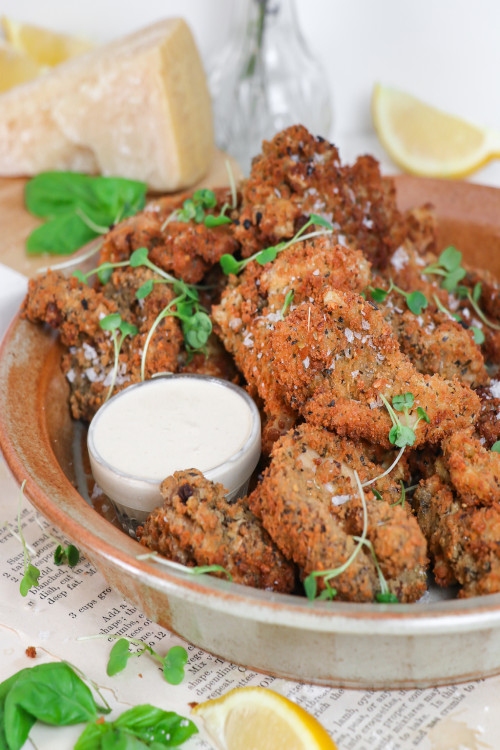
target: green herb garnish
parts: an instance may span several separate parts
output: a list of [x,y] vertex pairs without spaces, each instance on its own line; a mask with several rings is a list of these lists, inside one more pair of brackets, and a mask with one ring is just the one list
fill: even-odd
[[[206,227],[211,228],[232,223],[231,219],[224,214],[230,206],[227,202],[224,204],[219,215],[207,214],[206,211],[215,208],[217,204],[217,200],[214,191],[207,189],[199,189],[193,193],[192,197],[184,200],[182,208],[176,209],[167,217],[161,228],[163,232],[166,227],[171,221],[185,222],[193,221],[199,224],[203,223]],[[235,199],[233,191],[234,187],[234,177],[231,189],[234,203]]]
[[[293,238],[287,241],[283,241],[274,246],[270,246],[259,251],[247,258],[239,261],[229,254],[224,254],[220,259],[220,264],[223,271],[226,275],[233,274],[238,275],[251,261],[255,261],[262,265],[274,261],[278,254],[283,250],[300,241],[304,241],[320,235],[331,234],[333,231],[333,226],[322,217],[315,214],[311,214],[309,219],[296,233]],[[318,231],[305,234],[304,233],[311,225],[317,225],[326,228],[322,231]]]
[[71,172],[46,172],[38,175],[28,182],[25,189],[25,200],[27,209],[34,215],[48,220],[44,224],[33,231],[27,239],[27,250],[29,254],[49,253],[54,254],[66,254],[71,253],[99,235],[108,231],[110,227],[120,220],[133,215],[144,208],[147,184],[137,181],[111,177],[97,177]]
[[[437,306],[440,311],[446,314],[458,322],[466,326],[473,334],[474,342],[478,345],[484,344],[485,338],[484,333],[479,327],[475,326],[470,326],[464,323],[460,315],[453,313],[447,308],[443,304],[434,293],[433,298]],[[457,292],[461,289],[465,289],[469,291],[466,287],[457,287]]]
[[[394,445],[400,448],[413,445],[416,439],[415,430],[420,421],[430,422],[429,418],[425,411],[422,407],[417,407],[417,413],[418,417],[412,429],[409,422],[409,410],[414,406],[414,399],[413,394],[408,392],[404,394],[398,395],[393,397],[391,406],[383,394],[379,395],[389,413],[393,425],[389,433],[389,441]],[[403,424],[395,412],[395,410],[404,413],[406,424]]]
[[498,441],[496,441],[492,446],[490,450],[497,453],[500,453],[500,440]]
[[24,598],[30,589],[38,586],[39,582],[40,570],[32,564],[30,552],[27,545],[22,531],[21,518],[21,507],[24,496],[24,489],[27,480],[24,480],[21,485],[18,506],[17,524],[18,528],[18,538],[22,545],[23,549],[23,566],[24,564],[23,577],[20,583],[20,593]]
[[397,596],[389,591],[389,588],[378,561],[372,542],[367,539],[363,539],[360,537],[354,536],[353,538],[357,541],[361,541],[370,551],[372,556],[379,580],[380,588],[380,592],[377,592],[375,596],[376,601],[380,603],[399,603]]
[[156,551],[154,551],[136,556],[136,559],[141,561],[146,560],[152,560],[167,567],[173,568],[185,573],[195,576],[213,572],[220,572],[224,574],[231,583],[234,577],[222,566],[217,564],[189,567],[191,566],[186,566],[159,555]]
[[62,662],[41,664],[21,670],[0,684],[0,747],[10,750],[19,750],[24,744],[33,726],[37,720],[53,726],[64,726],[96,720],[97,711],[109,713],[109,707],[102,707],[97,705],[89,688],[69,664]]
[[401,488],[400,497],[398,500],[393,503],[389,504],[393,507],[399,505],[400,505],[404,507],[406,496],[406,488],[405,488],[403,480],[400,480],[400,484]]
[[458,295],[461,299],[467,299],[467,300],[478,316],[486,326],[494,330],[500,330],[500,325],[494,324],[485,316],[478,303],[482,293],[482,286],[479,282],[475,284],[472,293],[467,287],[463,286],[458,287],[457,291]]
[[78,563],[80,559],[80,554],[78,549],[74,545],[70,544],[64,548],[62,545],[58,544],[54,553],[54,563],[59,566],[66,563],[71,567],[75,567]]
[[291,304],[293,300],[294,296],[294,290],[290,289],[287,293],[285,297],[284,303],[280,312],[280,320],[284,320],[285,315],[288,308]]
[[[307,598],[311,601],[317,599],[333,599],[337,592],[330,586],[329,581],[337,577],[345,571],[356,558],[366,540],[366,536],[368,528],[368,516],[366,502],[363,489],[359,479],[358,473],[354,469],[354,474],[363,510],[363,529],[361,537],[356,537],[356,546],[347,560],[341,565],[336,568],[327,570],[311,572],[303,581],[304,588]],[[317,579],[322,578],[326,588],[317,596]]]
[[[124,670],[130,657],[139,657],[146,652],[155,660],[161,664],[163,673],[165,680],[171,684],[179,684],[184,677],[184,667],[187,663],[188,657],[186,649],[180,646],[173,646],[163,658],[146,643],[137,639],[127,639],[119,636],[107,635],[108,638],[117,638],[116,642],[111,650],[107,667],[107,675],[112,676]],[[128,649],[131,644],[138,646],[140,650],[133,652]]]
[[98,721],[88,725],[74,746],[74,750],[141,750],[147,748],[157,749],[170,747],[177,748],[190,737],[198,732],[194,723],[174,712],[165,711],[148,704],[142,704],[125,711],[115,720],[111,722]]
[[405,298],[408,309],[415,315],[420,315],[421,313],[428,305],[427,299],[423,293],[419,291],[409,293],[396,286],[391,279],[390,282],[389,289],[385,290],[380,288],[368,287],[371,296],[374,302],[384,302],[388,295],[393,291],[401,295]]
[[466,273],[465,269],[461,265],[462,257],[462,253],[452,246],[448,246],[440,255],[437,262],[426,267],[421,273],[437,275],[443,277],[441,284],[442,288],[449,292],[455,291],[459,282],[465,277]]
[[[138,331],[137,327],[134,325],[122,320],[119,313],[113,313],[106,316],[98,322],[102,330],[111,332],[114,348],[114,362],[110,385],[104,401],[108,400],[113,392],[119,367],[119,355],[123,342],[128,335],[133,336],[137,335]],[[122,334],[118,337],[118,331]]]

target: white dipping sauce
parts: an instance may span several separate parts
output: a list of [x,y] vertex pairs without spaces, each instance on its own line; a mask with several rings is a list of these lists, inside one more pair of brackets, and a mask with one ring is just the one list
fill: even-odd
[[130,386],[114,396],[100,408],[91,423],[88,434],[89,458],[94,479],[113,503],[124,528],[133,534],[137,522],[143,522],[151,511],[163,503],[160,491],[161,481],[176,471],[193,468],[200,470],[206,478],[223,485],[230,500],[245,494],[249,478],[258,463],[261,448],[260,417],[256,405],[246,392],[231,383],[207,376],[186,374],[161,377]]
[[168,377],[149,381],[146,388],[129,388],[109,403],[98,417],[93,436],[95,449],[102,459],[123,473],[153,480],[161,480],[178,470],[193,468],[205,472],[223,463],[242,448],[250,436],[253,422],[252,414],[246,401],[238,392],[209,379]]

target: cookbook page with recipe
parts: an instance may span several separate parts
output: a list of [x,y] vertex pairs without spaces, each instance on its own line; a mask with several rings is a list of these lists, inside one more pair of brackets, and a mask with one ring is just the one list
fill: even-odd
[[[189,717],[192,704],[218,697],[235,687],[262,686],[279,692],[308,710],[326,727],[340,750],[404,750],[415,747],[421,750],[494,749],[500,735],[500,717],[495,708],[500,702],[500,676],[467,684],[416,690],[372,691],[334,688],[298,683],[265,675],[228,662],[187,643],[157,625],[113,591],[88,559],[82,558],[75,567],[54,565],[54,551],[58,543],[67,544],[57,529],[52,527],[23,499],[4,462],[0,458],[0,491],[4,524],[0,530],[0,550],[2,561],[0,584],[0,681],[21,669],[52,660],[66,660],[99,685],[114,711],[113,717],[134,705],[148,703]],[[185,678],[178,686],[167,684],[157,663],[146,654],[129,661],[125,670],[111,677],[105,672],[110,652],[117,636],[144,641],[163,657],[172,645],[184,645],[188,653]],[[56,728],[36,724],[29,736],[36,750],[55,750],[73,746],[84,726]],[[22,598],[19,590],[24,568],[24,555],[18,532],[18,513],[24,538],[29,548],[33,564],[40,570],[39,585]],[[184,745],[189,750],[209,750],[213,745],[199,733]]]

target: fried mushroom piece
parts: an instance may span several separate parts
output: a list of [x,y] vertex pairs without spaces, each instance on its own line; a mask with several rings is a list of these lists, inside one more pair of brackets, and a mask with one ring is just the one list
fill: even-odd
[[[121,262],[127,260],[134,250],[143,247],[148,248],[150,260],[165,271],[183,279],[186,283],[199,283],[212,265],[218,262],[221,256],[226,253],[233,254],[239,246],[232,234],[232,224],[210,228],[201,223],[179,221],[174,217],[165,225],[170,214],[182,205],[181,199],[168,203],[158,201],[147,210],[122,221],[111,229],[104,238],[100,256],[100,262]],[[228,197],[228,191],[217,191],[218,203],[213,210],[217,215],[220,211],[224,198]]]
[[[265,471],[261,482],[249,497],[249,504],[284,555],[298,565],[304,578],[312,572],[337,568],[346,562],[353,553],[364,526],[364,512],[353,471],[358,473],[361,483],[381,475],[383,469],[370,461],[371,448],[360,442],[355,443],[322,429],[303,424],[282,437],[275,445],[270,466]],[[374,485],[384,499],[376,499],[369,487],[365,492],[367,511],[367,538],[371,543],[390,590],[402,601],[415,601],[425,592],[426,542],[409,508],[394,504],[400,496],[400,486],[392,479],[383,476]],[[371,551],[364,545],[344,572],[330,581],[340,599],[351,601],[372,601],[381,588]],[[317,577],[320,590],[325,586]]]
[[443,483],[438,475],[434,475],[421,482],[415,493],[413,501],[419,523],[428,541],[435,579],[438,585],[447,587],[458,582],[461,586],[459,597],[468,597],[500,592],[500,553],[499,549],[500,529],[500,510],[497,506],[481,507],[465,505],[455,497],[450,487]]
[[[118,312],[124,321],[137,327],[138,334],[124,337],[119,355],[114,392],[141,380],[142,354],[151,328],[158,315],[174,297],[169,285],[158,284],[142,302],[136,299],[135,294],[138,288],[152,276],[152,272],[145,268],[115,270],[105,285],[98,290],[90,288],[73,276],[67,277],[58,272],[50,272],[31,280],[23,307],[23,316],[34,322],[45,322],[59,331],[62,343],[69,348],[63,355],[61,367],[70,385],[70,404],[73,418],[90,421],[107,396],[115,368],[115,351],[111,332],[103,330],[99,324],[102,317]],[[173,317],[166,317],[158,325],[147,347],[145,378],[157,372],[176,372],[183,338],[178,321]]]
[[[224,486],[209,481],[196,468],[177,472],[163,481],[160,489],[165,503],[149,515],[143,527],[139,527],[137,534],[142,544],[172,560],[188,566],[220,565],[226,569],[237,583],[273,591],[292,592],[295,585],[295,572],[293,564],[285,559],[249,508],[246,499],[226,500]],[[219,577],[224,577],[224,573],[213,573]]]
[[492,505],[500,508],[500,454],[484,448],[471,429],[456,432],[442,443],[444,463],[449,472],[451,482],[461,501],[468,505]]
[[492,379],[486,387],[477,389],[477,394],[481,401],[481,412],[476,427],[477,432],[487,448],[491,448],[494,443],[500,439],[500,381]]
[[[386,321],[390,324],[402,351],[408,355],[416,369],[423,374],[438,374],[447,379],[457,378],[474,388],[484,385],[490,380],[480,348],[475,342],[472,331],[464,327],[448,315],[440,311],[432,303],[417,315],[407,309],[406,302],[402,297],[392,292],[384,301],[376,303]],[[372,281],[372,287],[389,289],[389,282],[381,277],[375,277]]]
[[262,248],[292,237],[313,212],[332,222],[337,241],[347,243],[362,250],[367,258],[377,266],[384,266],[386,259],[405,237],[406,224],[396,205],[394,187],[391,181],[382,178],[376,160],[368,156],[361,156],[353,166],[341,166],[337,148],[320,137],[315,137],[302,126],[292,126],[279,133],[269,142],[264,141],[261,154],[254,158],[249,178],[242,185],[242,205],[235,236],[242,245],[242,252],[245,257]]
[[[297,243],[282,251],[274,262],[262,266],[255,262],[250,263],[239,277],[232,276],[219,304],[212,311],[215,327],[226,348],[233,356],[236,364],[245,377],[251,395],[262,399],[264,410],[263,451],[269,453],[274,441],[297,421],[297,414],[284,399],[274,371],[281,367],[281,362],[273,359],[269,344],[270,337],[279,320],[303,300],[315,299],[323,294],[326,286],[361,290],[368,283],[370,266],[360,251],[336,245],[330,237],[321,237],[313,240]],[[286,295],[293,289],[293,298],[288,308],[284,309]]]
[[299,411],[308,422],[326,427],[354,439],[363,438],[390,448],[389,433],[393,424],[388,411],[381,398],[382,394],[390,404],[394,395],[412,393],[415,405],[410,409],[408,427],[413,428],[419,418],[417,411],[419,407],[425,410],[431,423],[420,420],[415,433],[415,447],[427,443],[437,443],[454,432],[474,424],[480,409],[479,399],[471,389],[456,379],[448,381],[437,375],[431,376],[418,373],[408,358],[402,354],[389,326],[375,306],[354,293],[331,289],[324,296],[322,305],[302,303],[277,326],[270,343],[273,355],[280,364],[275,376],[282,385],[291,406]]

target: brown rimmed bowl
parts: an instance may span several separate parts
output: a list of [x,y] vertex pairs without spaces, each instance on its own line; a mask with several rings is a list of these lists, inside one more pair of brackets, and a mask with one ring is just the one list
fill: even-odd
[[[196,578],[137,558],[145,549],[99,513],[86,498],[85,444],[82,425],[70,419],[67,383],[59,368],[61,349],[55,335],[16,316],[0,348],[0,447],[18,484],[27,479],[25,493],[35,507],[86,554],[114,588],[156,622],[198,646],[231,661],[277,676],[321,684],[363,688],[424,687],[490,676],[500,672],[500,594],[462,600],[439,598],[408,605],[353,604],[338,602],[309,602],[303,598],[260,591],[206,576]],[[500,274],[500,190],[469,184],[403,176],[396,179],[399,205],[404,208],[430,202],[438,209],[440,249],[453,242],[469,260]]]

